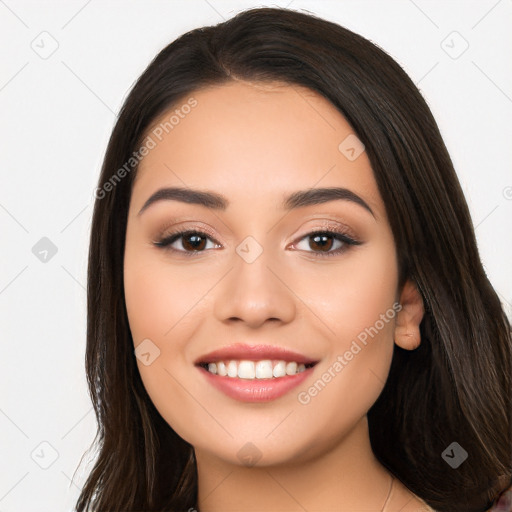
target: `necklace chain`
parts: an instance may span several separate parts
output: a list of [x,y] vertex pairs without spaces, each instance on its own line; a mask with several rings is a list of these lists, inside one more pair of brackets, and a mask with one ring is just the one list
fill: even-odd
[[394,478],[392,474],[391,476],[391,481],[387,497],[382,508],[380,512],[385,512],[385,509],[390,499],[393,486],[394,482]]

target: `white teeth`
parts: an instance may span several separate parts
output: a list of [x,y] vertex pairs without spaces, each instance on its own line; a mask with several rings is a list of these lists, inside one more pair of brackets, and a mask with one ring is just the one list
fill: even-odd
[[302,363],[293,362],[265,360],[257,361],[239,360],[241,361],[232,360],[228,361],[219,361],[216,363],[208,363],[207,368],[209,372],[223,377],[227,376],[233,378],[238,377],[238,378],[251,380],[256,379],[265,379],[278,378],[297,374],[306,370],[306,365]]
[[229,361],[227,368],[227,374],[229,377],[233,377],[233,378],[237,376],[238,370],[237,365],[235,361]]
[[254,379],[255,377],[255,366],[253,361],[241,361],[238,365],[238,376],[239,378],[248,379]]
[[295,362],[290,362],[286,364],[286,374],[289,375],[293,375],[297,373],[297,363]]
[[255,370],[255,374],[256,378],[261,379],[268,378],[272,378],[273,374],[272,365],[272,361],[268,360],[264,360],[256,363]]
[[217,364],[217,374],[220,376],[226,376],[227,374],[227,370],[225,365],[224,362],[220,361]]
[[272,372],[274,377],[284,377],[286,374],[286,362],[284,361],[279,361],[274,367]]

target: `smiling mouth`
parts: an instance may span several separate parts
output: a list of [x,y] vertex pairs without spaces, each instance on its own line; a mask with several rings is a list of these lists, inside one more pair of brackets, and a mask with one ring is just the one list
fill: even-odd
[[250,380],[271,379],[278,379],[299,374],[316,365],[316,362],[303,363],[292,361],[264,359],[255,361],[254,360],[222,360],[206,363],[200,363],[196,366],[203,368],[211,374],[216,375],[220,377],[235,378]]

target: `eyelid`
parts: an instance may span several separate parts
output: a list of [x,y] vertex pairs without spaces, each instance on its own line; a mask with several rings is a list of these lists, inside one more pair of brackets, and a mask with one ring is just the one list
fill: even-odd
[[328,220],[324,219],[314,219],[317,223],[314,227],[305,229],[304,233],[300,239],[304,238],[304,237],[313,233],[325,231],[330,231],[338,234],[343,235],[356,241],[359,239],[353,229],[349,226],[339,221]]
[[193,223],[190,227],[187,225],[183,226],[183,223],[179,223],[178,226],[171,222],[160,229],[158,233],[155,237],[156,241],[168,238],[173,235],[178,233],[191,232],[203,232],[209,236],[214,241],[218,244],[217,236],[213,229],[207,226],[197,222]]
[[[193,231],[203,232],[208,235],[218,244],[220,243],[217,238],[217,236],[213,229],[196,221],[190,227],[181,225],[185,222],[178,223],[176,226],[176,219],[173,219],[164,225],[158,232],[154,241],[162,240],[164,238],[168,238],[174,234]],[[342,222],[325,219],[310,219],[313,221],[320,221],[318,226],[310,228],[306,228],[300,238],[294,237],[295,241],[300,240],[308,235],[325,230],[334,232],[338,234],[343,235],[357,241],[358,238],[350,227]]]

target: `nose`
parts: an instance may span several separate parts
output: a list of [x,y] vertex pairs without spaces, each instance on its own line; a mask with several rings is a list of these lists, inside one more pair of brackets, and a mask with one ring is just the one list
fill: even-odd
[[242,323],[252,328],[261,327],[265,322],[286,324],[292,321],[296,314],[297,300],[282,270],[273,257],[264,250],[256,260],[249,263],[236,253],[233,258],[233,267],[219,285],[215,298],[214,311],[216,318],[223,323]]

